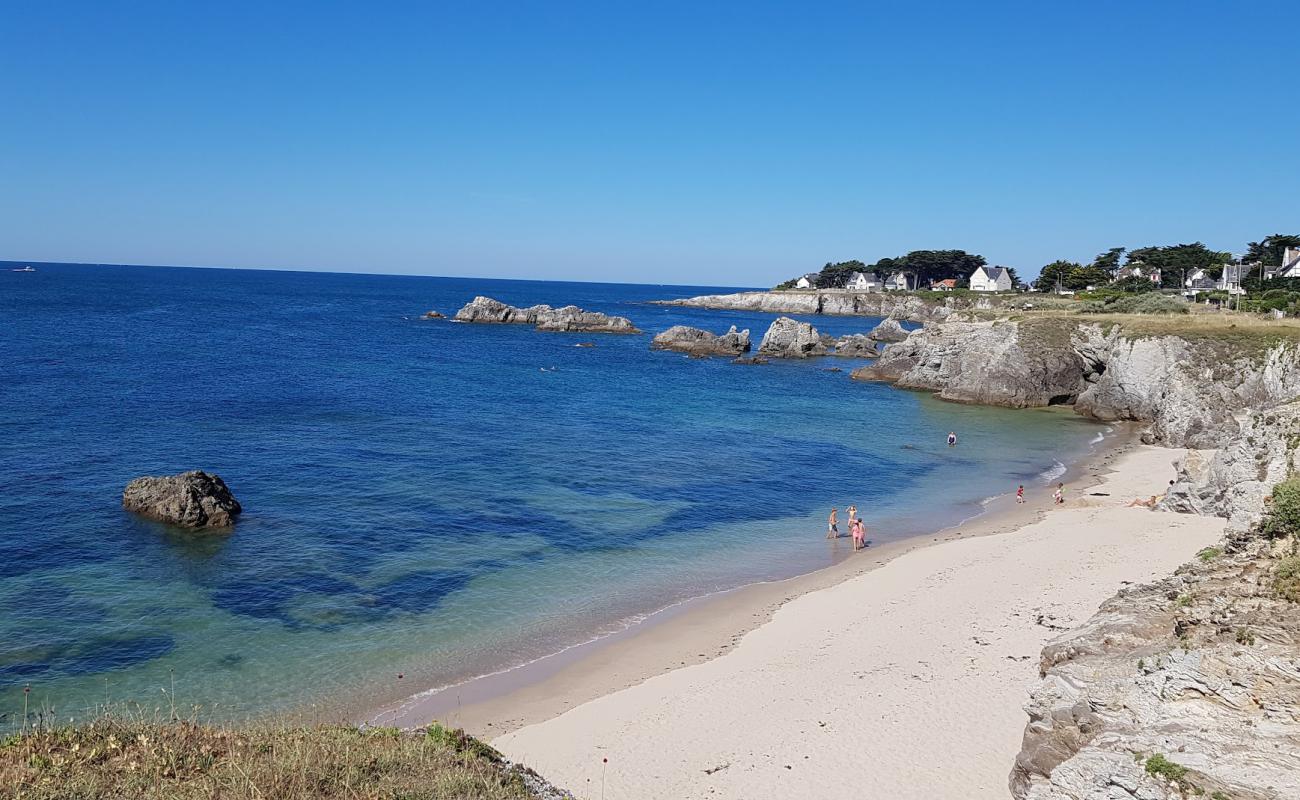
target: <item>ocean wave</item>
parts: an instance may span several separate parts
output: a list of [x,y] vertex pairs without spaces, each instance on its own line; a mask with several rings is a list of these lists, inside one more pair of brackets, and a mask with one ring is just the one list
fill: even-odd
[[1043,483],[1050,483],[1066,473],[1067,469],[1066,465],[1059,461],[1055,461],[1052,467],[1050,467],[1042,472],[1039,476]]

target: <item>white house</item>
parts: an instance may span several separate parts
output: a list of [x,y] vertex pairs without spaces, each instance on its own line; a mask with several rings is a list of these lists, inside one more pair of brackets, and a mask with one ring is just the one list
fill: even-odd
[[885,280],[884,289],[894,291],[907,291],[914,288],[913,278],[910,274],[902,272],[894,272]]
[[881,290],[882,284],[879,275],[873,272],[871,273],[853,272],[850,276],[846,284],[846,289],[850,291],[861,292],[876,292]]
[[1014,288],[1008,269],[1002,267],[994,267],[982,266],[976,268],[969,280],[970,290],[983,292],[1010,291]]
[[1245,290],[1241,288],[1241,282],[1250,276],[1256,268],[1255,264],[1244,265],[1238,264],[1229,264],[1224,266],[1222,273],[1214,288],[1234,294],[1245,294]]
[[1184,294],[1193,296],[1203,291],[1209,291],[1218,288],[1218,280],[1212,277],[1206,270],[1198,268],[1187,274]]
[[1288,278],[1293,278],[1300,277],[1300,247],[1288,247],[1284,249],[1281,265],[1271,277]]
[[1130,278],[1145,278],[1154,283],[1161,283],[1162,279],[1161,273],[1159,269],[1149,268],[1140,263],[1127,265],[1116,269],[1113,274],[1114,280],[1118,281]]
[[816,288],[816,282],[819,277],[820,273],[809,273],[798,278],[795,284],[796,288],[805,289]]

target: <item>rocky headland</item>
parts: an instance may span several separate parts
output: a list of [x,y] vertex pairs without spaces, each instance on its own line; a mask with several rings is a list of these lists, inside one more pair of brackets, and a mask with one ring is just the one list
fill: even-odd
[[987,297],[950,296],[937,301],[905,293],[857,293],[840,290],[822,291],[755,291],[658,301],[653,304],[724,310],[734,310],[781,314],[890,317],[917,322],[941,321],[962,310],[995,308],[999,300]]
[[136,478],[123,489],[122,506],[127,510],[169,524],[190,528],[221,528],[231,526],[242,511],[242,507],[219,476],[196,470],[171,476]]
[[641,333],[626,317],[587,311],[572,305],[556,308],[546,305],[537,305],[525,308],[514,307],[489,297],[477,296],[455,314],[454,319],[461,322],[507,324],[529,324],[541,331],[566,332]]
[[749,329],[740,331],[733,325],[726,333],[719,335],[700,329],[679,325],[670,328],[654,337],[650,346],[653,349],[677,351],[700,357],[713,356],[722,356],[735,357],[747,352],[752,348]]

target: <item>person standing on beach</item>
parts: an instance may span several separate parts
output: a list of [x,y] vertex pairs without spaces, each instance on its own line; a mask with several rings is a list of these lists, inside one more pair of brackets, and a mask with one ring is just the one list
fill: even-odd
[[950,431],[947,438],[947,443],[949,447],[954,447],[957,442],[957,437],[955,432]]
[[833,508],[829,515],[828,524],[828,532],[826,536],[827,539],[837,539],[839,535],[837,525],[837,508]]
[[1064,503],[1063,494],[1063,483],[1059,483],[1053,494],[1054,504],[1060,505]]
[[852,530],[853,521],[857,519],[857,510],[856,506],[852,504],[846,508],[848,514],[850,530]]
[[1019,485],[1016,495],[1016,501],[1018,504],[1022,504],[1025,502],[1024,497],[1024,489],[1023,485]]
[[865,548],[865,529],[860,519],[855,519],[851,524],[851,531],[853,539],[853,547],[854,551]]

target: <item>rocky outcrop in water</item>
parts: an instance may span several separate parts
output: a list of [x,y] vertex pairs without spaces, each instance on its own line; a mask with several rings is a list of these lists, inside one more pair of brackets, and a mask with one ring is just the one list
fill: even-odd
[[810,292],[788,291],[771,291],[767,292],[744,292],[722,295],[711,295],[664,301],[653,301],[657,304],[714,309],[751,311],[780,314],[863,316],[890,317],[920,322],[946,319],[957,310],[973,306],[963,298],[945,298],[943,302],[930,302],[912,295],[885,293],[853,293],[841,291]]
[[242,511],[242,507],[219,476],[196,470],[170,476],[137,478],[128,484],[123,492],[122,505],[127,510],[163,522],[189,528],[217,528],[231,526]]
[[825,355],[828,349],[817,329],[811,325],[788,317],[780,317],[772,323],[762,340],[757,352],[759,356],[786,358],[802,358]]
[[428,320],[437,319],[443,319],[445,318],[443,314],[435,310],[431,310],[424,313],[420,318]]
[[860,358],[876,358],[879,354],[876,342],[867,335],[861,334],[851,334],[842,337],[835,341],[832,355]]
[[651,343],[651,348],[683,352],[696,356],[738,356],[752,349],[749,329],[738,331],[734,325],[725,333],[719,336],[705,330],[679,325],[671,328],[655,336]]
[[867,336],[876,341],[891,343],[900,342],[907,339],[910,332],[903,328],[897,319],[891,318],[885,318]]
[[489,297],[479,296],[455,313],[454,319],[463,322],[507,324],[532,324],[540,331],[572,332],[641,333],[627,318],[586,311],[573,305],[556,308],[546,305],[538,305],[525,308],[514,307]]

